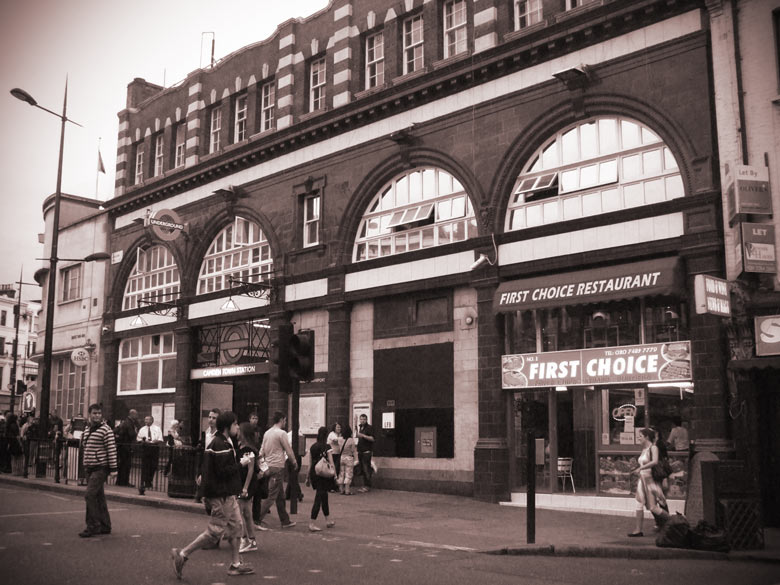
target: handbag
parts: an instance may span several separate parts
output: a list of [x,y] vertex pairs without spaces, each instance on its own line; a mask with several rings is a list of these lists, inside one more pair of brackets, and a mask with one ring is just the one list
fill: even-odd
[[663,458],[651,467],[651,473],[653,480],[659,483],[671,475],[672,471],[671,466],[667,458]]
[[316,475],[319,477],[331,479],[335,477],[335,468],[330,462],[324,454],[321,459],[317,463],[314,470]]

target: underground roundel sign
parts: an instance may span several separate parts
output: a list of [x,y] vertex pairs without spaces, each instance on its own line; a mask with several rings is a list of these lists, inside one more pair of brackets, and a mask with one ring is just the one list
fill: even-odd
[[183,224],[180,217],[175,211],[168,209],[162,209],[155,212],[149,219],[149,225],[152,232],[158,239],[165,241],[171,241],[176,239],[185,228],[185,224]]

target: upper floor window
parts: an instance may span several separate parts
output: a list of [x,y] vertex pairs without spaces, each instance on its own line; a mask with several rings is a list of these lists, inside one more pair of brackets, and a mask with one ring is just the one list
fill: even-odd
[[515,30],[520,30],[538,23],[542,21],[542,0],[515,0]]
[[135,167],[134,184],[139,184],[143,182],[144,178],[144,145],[142,142],[137,144],[136,148],[135,161]]
[[143,305],[142,300],[152,303],[157,302],[170,302],[179,299],[180,281],[179,271],[174,258],[166,246],[158,245],[146,250],[138,249],[136,263],[131,272],[126,285],[123,300],[123,310],[135,309]]
[[595,2],[597,0],[566,0],[566,10],[569,10]]
[[171,392],[175,391],[176,362],[176,350],[174,344],[174,337],[172,333],[158,334],[126,339],[121,342],[119,350],[118,367],[118,393],[133,393],[147,391],[158,391]]
[[319,194],[308,195],[304,198],[303,237],[303,246],[312,246],[319,243],[320,206],[320,198]]
[[177,168],[185,165],[186,141],[186,123],[181,123],[176,126],[175,137],[175,152],[174,167]]
[[261,113],[260,128],[261,132],[270,130],[274,128],[275,124],[274,120],[275,116],[275,82],[273,81],[263,84],[261,92]]
[[222,229],[212,242],[203,260],[200,270],[198,284],[198,294],[230,289],[229,278],[233,277],[244,282],[259,282],[267,278],[273,270],[273,262],[270,246],[259,224],[237,216],[234,222]]
[[511,231],[670,200],[684,195],[682,179],[677,163],[670,150],[653,131],[635,121],[619,117],[603,117],[582,122],[559,133],[539,150],[516,181],[507,211],[505,229]]
[[467,27],[467,9],[465,0],[450,0],[444,3],[444,58],[454,56],[467,50],[467,42],[468,38]]
[[62,269],[62,301],[65,302],[80,298],[81,294],[81,264],[72,266]]
[[235,103],[234,143],[243,141],[246,137],[247,109],[247,95],[241,95],[236,98]]
[[422,68],[424,63],[424,46],[423,23],[423,17],[419,15],[408,19],[403,24],[403,74],[411,73]]
[[473,207],[468,195],[459,181],[443,170],[434,168],[421,168],[402,174],[386,184],[373,199],[364,214],[356,237],[352,261],[367,260],[466,240],[477,235],[477,226]]
[[153,176],[158,176],[162,175],[164,168],[164,145],[163,136],[164,135],[160,134],[155,137],[154,143],[155,147],[154,170]]
[[319,110],[324,109],[325,105],[326,89],[326,62],[324,57],[312,61],[310,65],[310,90],[309,111],[312,112]]
[[209,153],[213,153],[218,151],[220,147],[220,142],[222,122],[222,112],[220,106],[215,106],[210,113],[210,130]]
[[383,32],[366,37],[366,84],[365,88],[368,89],[379,86],[384,85],[384,41]]
[[0,326],[6,326],[7,322],[7,312],[6,310],[2,310],[1,312],[0,310]]

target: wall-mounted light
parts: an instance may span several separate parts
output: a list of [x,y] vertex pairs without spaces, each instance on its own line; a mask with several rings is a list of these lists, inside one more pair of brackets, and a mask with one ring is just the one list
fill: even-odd
[[148,324],[143,318],[140,314],[134,317],[129,324],[130,327],[144,327],[148,325]]
[[491,234],[492,241],[494,249],[494,253],[495,259],[491,261],[489,257],[485,253],[480,253],[477,259],[470,265],[469,270],[472,271],[478,268],[486,263],[492,266],[496,265],[498,260],[498,252],[494,234]]
[[589,66],[583,64],[572,67],[553,73],[552,76],[564,83],[567,89],[571,90],[583,88],[591,82],[592,78],[592,71]]
[[222,311],[236,311],[240,309],[231,296],[226,302],[221,305],[219,309]]

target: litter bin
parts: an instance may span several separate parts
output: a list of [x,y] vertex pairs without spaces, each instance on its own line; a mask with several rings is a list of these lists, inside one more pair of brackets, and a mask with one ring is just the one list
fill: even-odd
[[177,446],[175,447],[168,447],[169,451],[170,469],[168,477],[168,496],[178,498],[194,498],[196,490],[196,476],[197,464],[196,449],[189,446]]

